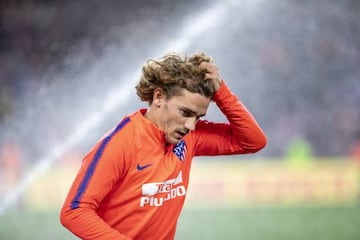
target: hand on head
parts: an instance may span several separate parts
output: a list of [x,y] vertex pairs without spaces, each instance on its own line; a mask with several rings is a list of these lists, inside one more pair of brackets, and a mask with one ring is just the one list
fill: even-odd
[[211,62],[206,62],[204,61],[200,63],[199,67],[202,69],[206,70],[205,79],[213,81],[214,85],[214,88],[215,92],[220,88],[221,80],[221,78],[218,67],[213,63]]

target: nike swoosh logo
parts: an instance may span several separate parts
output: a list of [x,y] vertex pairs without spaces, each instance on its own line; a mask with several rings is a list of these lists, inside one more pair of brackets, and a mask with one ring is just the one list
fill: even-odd
[[139,164],[137,164],[137,170],[141,171],[142,170],[143,170],[148,167],[152,165],[152,162],[151,164],[143,165],[143,166]]

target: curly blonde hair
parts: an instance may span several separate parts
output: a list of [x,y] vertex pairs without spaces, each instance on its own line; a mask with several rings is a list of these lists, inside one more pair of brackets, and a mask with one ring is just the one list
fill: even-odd
[[173,96],[181,95],[181,91],[185,89],[193,93],[197,93],[210,98],[214,95],[214,87],[213,82],[205,79],[206,70],[198,68],[201,62],[213,62],[212,58],[203,53],[197,53],[189,57],[185,55],[181,55],[177,53],[170,53],[165,55],[158,60],[149,59],[142,68],[142,72],[140,80],[136,86],[136,90],[137,94],[142,101],[147,101],[150,105],[152,102],[155,89],[160,88],[164,91],[167,99],[169,99]]

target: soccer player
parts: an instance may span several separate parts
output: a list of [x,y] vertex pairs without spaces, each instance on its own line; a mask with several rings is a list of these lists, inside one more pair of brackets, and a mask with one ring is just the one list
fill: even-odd
[[[174,239],[177,221],[183,206],[188,186],[191,163],[194,156],[206,156],[255,153],[266,145],[266,137],[255,119],[247,109],[230,90],[220,76],[218,68],[210,57],[203,53],[199,53],[189,56],[173,53],[167,54],[157,60],[148,60],[142,69],[142,75],[136,87],[137,94],[141,100],[149,103],[149,107],[126,116],[92,148],[84,158],[80,169],[71,187],[61,211],[60,222],[73,233],[82,239],[119,239],[157,239]],[[228,123],[217,123],[204,120],[210,101],[214,101],[228,119]]]

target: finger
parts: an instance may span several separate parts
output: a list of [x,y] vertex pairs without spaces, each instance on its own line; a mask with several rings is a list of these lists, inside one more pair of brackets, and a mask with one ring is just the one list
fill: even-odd
[[205,75],[205,79],[212,79],[216,78],[216,75],[212,73],[206,73]]
[[199,68],[202,69],[207,69],[205,70],[209,71],[211,70],[211,66],[214,64],[207,62],[205,62],[204,61],[200,63]]
[[220,75],[216,72],[214,73],[206,73],[204,77],[204,79],[211,80],[220,80]]

